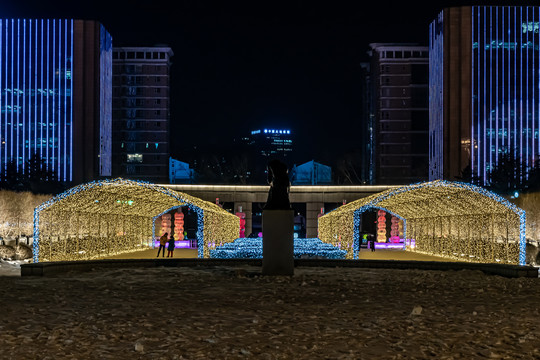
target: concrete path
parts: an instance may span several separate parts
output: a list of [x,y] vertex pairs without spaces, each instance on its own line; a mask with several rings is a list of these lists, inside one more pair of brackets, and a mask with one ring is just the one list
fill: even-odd
[[[372,260],[405,260],[428,261],[442,261],[446,262],[453,261],[458,261],[440,257],[432,256],[401,250],[377,250],[372,252],[368,249],[363,248],[359,254],[359,259]],[[150,249],[141,251],[117,255],[105,258],[103,259],[147,259],[156,258],[158,249]],[[197,249],[176,249],[174,252],[174,258],[197,258]],[[160,258],[164,258],[161,255],[160,253]]]
[[[154,249],[149,249],[141,251],[127,253],[111,256],[102,259],[147,259],[156,258],[157,252],[158,252],[158,248]],[[176,249],[173,254],[173,258],[197,258],[197,249]],[[166,258],[167,255],[165,253],[165,257],[162,257],[162,254],[160,252],[160,259],[162,258]]]
[[404,260],[427,261],[435,261],[452,262],[456,262],[459,260],[455,260],[441,257],[433,256],[417,253],[411,251],[397,250],[383,250],[378,249],[373,252],[368,249],[362,248],[359,253],[358,259],[365,260]]

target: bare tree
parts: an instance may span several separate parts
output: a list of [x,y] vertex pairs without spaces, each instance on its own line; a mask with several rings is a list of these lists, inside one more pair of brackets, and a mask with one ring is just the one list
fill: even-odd
[[343,158],[338,161],[336,170],[335,175],[336,183],[341,184],[362,184],[361,175],[361,164],[359,156],[353,153],[348,153],[343,156]]
[[533,192],[521,194],[518,198],[513,200],[516,205],[524,210],[525,210],[527,218],[526,237],[531,240],[538,241],[540,240],[540,192]]
[[16,219],[15,217],[17,204],[17,199],[15,195],[15,192],[6,190],[0,190],[0,235],[5,241],[5,239],[13,237],[16,231]]
[[42,203],[49,199],[51,195],[35,195],[30,192],[19,192],[7,190],[0,190],[0,236],[4,239],[13,238],[17,238],[23,235],[30,236],[33,232],[33,223],[34,209]]

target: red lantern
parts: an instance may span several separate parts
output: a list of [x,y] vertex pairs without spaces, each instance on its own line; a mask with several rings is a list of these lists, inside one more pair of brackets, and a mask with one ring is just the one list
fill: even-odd
[[378,210],[378,214],[377,237],[377,241],[380,242],[386,242],[386,212],[382,210]]
[[177,211],[179,212],[176,212],[174,217],[175,229],[175,240],[183,240],[184,238],[184,215],[181,211]]
[[245,227],[246,219],[245,221],[246,214],[243,212],[236,212],[238,213],[234,214],[240,218],[239,223],[240,225],[239,238],[245,238]]
[[390,236],[391,234],[390,240],[392,243],[396,243],[399,242],[400,238],[399,224],[400,220],[397,217],[393,216],[392,215],[391,224],[392,222]]
[[166,232],[170,237],[171,233],[171,215],[169,214],[163,214],[161,218],[161,235],[164,235]]

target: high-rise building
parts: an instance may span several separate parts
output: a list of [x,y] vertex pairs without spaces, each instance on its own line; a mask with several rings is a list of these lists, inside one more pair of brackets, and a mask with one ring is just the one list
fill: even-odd
[[374,179],[375,184],[405,184],[428,180],[428,68],[429,58],[428,47],[405,43],[401,44],[391,43],[371,43],[369,53],[371,59],[369,81],[372,87],[370,100],[372,104],[369,108],[367,125],[370,129],[366,133],[366,138],[370,143],[367,149],[366,163],[374,164],[374,168],[368,178]]
[[170,135],[170,69],[173,53],[170,47],[164,46],[154,47],[114,47],[113,53],[113,176],[122,177],[166,184],[169,180]]
[[293,146],[293,141],[291,131],[290,129],[271,129],[265,128],[251,131],[251,135],[248,139],[249,145],[254,149],[255,153],[265,158],[278,158],[283,160],[288,159],[292,156]]
[[267,179],[266,170],[268,162],[273,159],[277,159],[284,162],[291,170],[295,162],[293,149],[294,135],[292,129],[264,128],[254,130],[238,139],[234,139],[231,149],[237,154],[233,154],[234,164],[235,171],[240,171],[237,175],[242,177],[246,183],[253,184],[267,184]]
[[19,172],[25,173],[27,160],[35,154],[40,156],[46,168],[54,171],[59,181],[75,184],[111,175],[111,116],[112,74],[112,38],[105,28],[97,21],[66,19],[0,19],[0,155],[0,171],[5,171],[9,163],[13,162]]
[[539,108],[540,104],[540,36],[539,31],[540,7],[510,6],[467,6],[444,8],[431,23],[429,29],[430,67],[430,153],[430,180],[441,179],[455,180],[460,178],[464,169],[470,167],[473,176],[486,183],[489,173],[496,165],[502,154],[513,154],[523,165],[530,167],[540,157],[540,141],[538,132],[540,128]]

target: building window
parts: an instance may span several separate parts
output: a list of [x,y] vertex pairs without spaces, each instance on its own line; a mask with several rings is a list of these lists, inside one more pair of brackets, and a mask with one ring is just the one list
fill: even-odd
[[130,163],[142,163],[143,159],[143,155],[141,154],[135,153],[137,154],[127,154],[127,162]]

